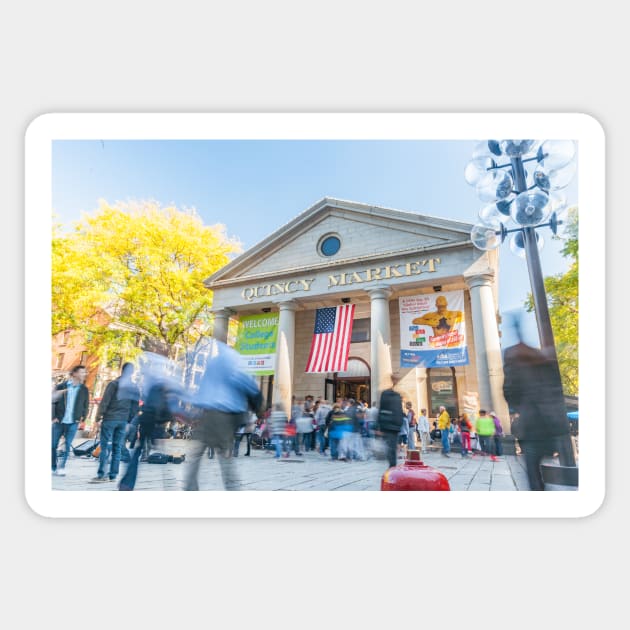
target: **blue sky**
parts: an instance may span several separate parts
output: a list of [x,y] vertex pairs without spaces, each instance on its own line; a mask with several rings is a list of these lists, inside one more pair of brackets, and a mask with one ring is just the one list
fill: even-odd
[[[108,202],[151,200],[181,208],[195,208],[206,224],[220,223],[248,249],[323,197],[327,196],[473,223],[478,222],[478,212],[484,205],[464,179],[464,170],[477,143],[471,140],[422,141],[266,140],[165,140],[78,140],[68,141],[58,140],[53,143],[52,199],[54,212],[66,228],[80,217],[82,212],[93,212],[102,198]],[[502,313],[521,307],[529,290],[526,261],[511,254],[507,241],[500,249],[499,307]],[[565,271],[569,262],[558,253],[562,246],[551,239],[550,229],[542,228],[545,245],[541,253],[543,273],[549,275]],[[565,191],[569,205],[577,204],[577,176]]]

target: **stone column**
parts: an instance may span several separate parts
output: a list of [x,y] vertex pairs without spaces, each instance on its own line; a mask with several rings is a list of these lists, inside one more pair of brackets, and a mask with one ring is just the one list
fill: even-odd
[[297,306],[296,302],[291,300],[278,303],[279,311],[279,317],[275,372],[273,390],[273,403],[280,402],[285,406],[286,413],[290,416],[293,379],[293,375],[295,335],[295,313]]
[[422,408],[427,409],[427,414],[431,414],[428,408],[427,383],[427,372],[426,368],[415,367],[416,385],[417,406],[415,409],[417,415],[419,415]]
[[215,318],[214,322],[213,335],[214,338],[224,343],[227,343],[229,320],[231,316],[236,312],[228,308],[222,309],[214,312]]
[[492,291],[492,283],[494,279],[494,272],[490,271],[464,277],[470,290],[473,327],[475,342],[479,400],[480,406],[489,412],[494,410],[501,420],[504,432],[510,433],[509,410],[503,395],[503,367],[495,304]]
[[382,391],[391,386],[390,376],[392,372],[391,351],[391,336],[388,299],[392,292],[388,286],[376,286],[367,290],[371,301],[371,396],[378,404]]

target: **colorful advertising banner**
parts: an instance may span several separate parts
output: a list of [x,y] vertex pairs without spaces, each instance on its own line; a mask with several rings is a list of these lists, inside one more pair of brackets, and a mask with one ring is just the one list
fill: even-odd
[[445,367],[469,364],[465,330],[464,291],[451,291],[438,293],[399,297],[401,341],[401,352],[400,363],[401,367]]
[[252,375],[272,375],[275,371],[275,363],[278,328],[278,313],[261,314],[242,316],[239,323],[235,349],[241,356],[243,370]]

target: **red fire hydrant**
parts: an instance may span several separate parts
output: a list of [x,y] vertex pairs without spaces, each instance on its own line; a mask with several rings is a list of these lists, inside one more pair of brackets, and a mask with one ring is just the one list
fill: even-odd
[[442,473],[435,469],[424,464],[421,460],[419,450],[408,450],[407,454],[407,458],[405,462],[394,467],[389,468],[384,474],[381,481],[381,491],[450,491],[450,487],[447,479]]

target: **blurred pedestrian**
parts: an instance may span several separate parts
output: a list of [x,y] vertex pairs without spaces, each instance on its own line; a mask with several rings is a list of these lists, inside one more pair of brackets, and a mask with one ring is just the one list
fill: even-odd
[[352,431],[352,420],[348,414],[342,410],[340,406],[336,404],[333,407],[328,430],[331,458],[334,461],[346,458],[342,458],[339,449],[340,444],[345,434]]
[[517,438],[524,457],[530,489],[534,491],[543,491],[545,488],[540,468],[543,458],[551,456],[556,452],[560,453],[560,463],[566,462],[571,463],[572,455],[568,450],[570,446],[570,432],[562,390],[555,360],[541,350],[520,342],[504,351],[504,380],[503,389],[505,398],[510,408],[518,415],[512,424],[512,434]]
[[451,425],[450,416],[444,406],[439,406],[439,414],[437,422],[437,428],[441,431],[442,454],[445,457],[449,457],[450,447],[450,441],[449,436]]
[[[52,475],[65,476],[66,472],[65,468],[71,447],[80,423],[86,420],[89,406],[89,392],[84,383],[87,375],[86,368],[82,365],[78,365],[72,368],[69,379],[59,384],[53,393],[52,418]],[[58,466],[57,448],[63,435],[65,444],[60,466]]]
[[418,426],[416,415],[411,401],[405,402],[405,409],[409,428],[408,433],[408,449],[415,450],[416,448],[416,442],[417,424]]
[[[100,429],[100,439],[101,449],[99,457],[99,465],[96,477],[92,479],[90,483],[100,483],[114,481],[118,475],[122,453],[125,448],[125,443],[129,422],[138,414],[140,393],[138,388],[133,379],[135,368],[133,363],[127,362],[122,367],[120,377],[108,383],[96,414],[96,419]],[[109,471],[106,470],[110,456]]]
[[237,458],[239,454],[240,444],[244,437],[246,441],[246,452],[243,456],[251,456],[251,449],[252,435],[256,426],[257,418],[256,414],[250,412],[247,422],[238,428],[235,437],[233,449],[233,456]]
[[487,413],[486,409],[480,409],[475,428],[477,434],[479,438],[482,455],[489,455],[492,461],[496,461],[497,459],[494,453],[494,442],[495,426],[494,421]]
[[285,459],[289,457],[292,450],[294,451],[296,456],[301,456],[302,454],[298,443],[297,422],[295,418],[290,418],[285,427],[285,440],[284,444],[285,450],[284,455]]
[[374,433],[378,423],[378,409],[377,402],[373,401],[371,406],[366,410],[365,427],[366,437],[369,439],[373,437]]
[[228,490],[238,490],[240,485],[232,451],[235,429],[248,422],[250,412],[259,413],[263,399],[255,380],[240,369],[240,355],[226,344],[213,339],[212,346],[198,390],[192,397],[195,406],[201,409],[197,431],[190,454],[190,462],[185,484],[185,491],[199,491],[198,476],[201,457],[206,449],[215,448],[218,453],[224,488]]
[[396,466],[397,462],[398,435],[403,424],[403,418],[402,399],[399,393],[395,389],[398,382],[397,378],[391,375],[391,386],[383,391],[380,397],[378,408],[379,409],[378,422],[378,433],[385,441],[388,463],[390,467]]
[[494,441],[494,449],[495,455],[499,457],[503,455],[502,443],[503,433],[503,429],[500,420],[495,412],[491,410],[490,417],[492,417],[495,427],[495,431],[493,439]]
[[319,454],[325,455],[327,446],[326,425],[326,421],[328,416],[332,410],[331,406],[327,400],[321,400],[315,415],[315,421],[318,428],[317,431],[318,444]]
[[314,418],[312,412],[307,410],[306,405],[302,411],[300,416],[296,417],[296,424],[297,434],[296,439],[299,447],[304,452],[312,451],[312,439]]
[[350,418],[351,422],[351,430],[345,432],[339,445],[340,453],[340,457],[346,461],[359,460],[365,459],[365,455],[361,435],[361,425],[364,419],[364,413],[356,400],[351,397],[348,401],[348,406],[345,412]]
[[268,423],[270,426],[269,431],[272,443],[275,449],[275,458],[277,459],[281,458],[284,450],[285,434],[286,426],[288,422],[288,418],[284,410],[284,406],[280,403],[274,403],[268,419]]
[[295,395],[293,395],[292,398],[291,411],[290,415],[289,420],[297,421],[297,418],[301,417],[302,413],[303,413],[304,403],[297,399]]
[[426,409],[423,408],[418,418],[418,431],[420,436],[422,447],[422,453],[428,453],[428,448],[431,442],[430,435],[430,427],[428,418],[426,415]]
[[461,453],[462,457],[467,457],[472,450],[471,445],[470,432],[472,428],[472,424],[469,417],[468,413],[464,412],[461,416],[459,422],[460,431],[461,439]]
[[461,451],[462,444],[462,440],[459,420],[451,422],[450,433],[450,440],[451,450],[459,448]]
[[407,448],[408,442],[408,437],[410,429],[409,424],[409,419],[403,410],[402,415],[402,422],[401,427],[399,431],[398,438],[398,457],[405,460]]
[[144,364],[140,368],[140,387],[143,406],[137,415],[139,431],[139,445],[135,447],[123,476],[118,486],[119,491],[134,491],[140,461],[147,461],[156,435],[166,436],[165,426],[170,422],[177,407],[182,393],[180,389],[178,379],[167,373],[169,363],[167,359],[151,353],[145,353]]

